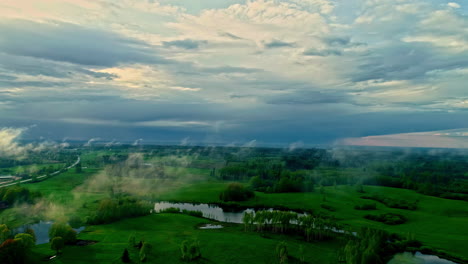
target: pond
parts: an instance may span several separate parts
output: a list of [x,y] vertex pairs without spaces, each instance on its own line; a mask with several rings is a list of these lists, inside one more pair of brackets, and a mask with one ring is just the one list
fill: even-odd
[[[52,221],[41,221],[38,223],[28,225],[24,225],[18,228],[14,229],[15,234],[16,233],[21,233],[25,232],[26,229],[30,228],[35,231],[36,239],[36,245],[48,243],[49,241],[49,237],[48,233],[53,223]],[[84,225],[83,227],[78,228],[74,228],[74,230],[78,233],[79,233],[85,229]]]
[[226,212],[220,207],[216,205],[204,204],[177,203],[163,202],[156,202],[154,208],[154,212],[159,212],[162,210],[170,208],[177,208],[181,210],[198,211],[202,212],[203,217],[214,220],[222,222],[235,223],[242,223],[242,219],[245,212],[254,212],[254,209],[247,209],[241,210],[237,212]]
[[395,255],[388,263],[389,264],[457,264],[457,263],[444,259],[439,258],[438,256],[432,255],[426,255],[419,252],[416,252],[415,254],[408,252],[403,252],[405,253],[400,253]]

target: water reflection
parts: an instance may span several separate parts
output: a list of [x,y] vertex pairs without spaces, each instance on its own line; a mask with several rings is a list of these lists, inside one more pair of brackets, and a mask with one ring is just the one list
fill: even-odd
[[203,217],[210,219],[216,220],[221,222],[238,223],[242,223],[242,219],[245,212],[254,212],[254,209],[248,209],[242,210],[238,212],[226,212],[220,207],[215,205],[205,204],[176,203],[164,202],[155,203],[154,211],[159,212],[162,210],[170,208],[177,208],[181,210],[198,211],[202,212]]
[[432,255],[426,255],[419,252],[417,252],[413,254],[409,252],[403,252],[405,253],[400,253],[395,255],[388,263],[389,264],[457,264],[457,263],[444,259],[439,258],[438,256]]

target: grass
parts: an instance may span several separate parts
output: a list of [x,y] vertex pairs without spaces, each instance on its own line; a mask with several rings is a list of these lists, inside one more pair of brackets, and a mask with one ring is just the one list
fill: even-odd
[[[311,193],[287,193],[275,194],[257,193],[254,199],[240,203],[245,206],[283,207],[300,210],[311,210],[335,216],[339,222],[353,230],[366,226],[383,229],[403,235],[410,235],[423,242],[426,246],[445,251],[454,256],[468,257],[466,246],[468,234],[468,209],[466,201],[457,201],[422,195],[411,190],[372,186],[364,186],[365,195],[377,194],[392,198],[418,202],[418,209],[414,211],[390,208],[376,201],[377,210],[372,210],[373,214],[395,213],[403,215],[408,219],[406,223],[396,226],[391,226],[363,218],[369,211],[355,210],[353,206],[371,202],[360,198],[363,194],[357,192],[355,187],[349,186],[324,187],[324,195],[318,191]],[[197,235],[207,245],[224,240],[240,241],[255,248],[258,243],[266,245],[265,239],[253,234],[240,233],[236,228],[228,228],[221,230],[210,230],[211,233],[194,229],[193,226],[206,220],[186,218],[188,216],[167,216],[161,215],[144,218],[140,224],[146,228],[150,221],[155,234],[154,243],[163,243],[166,251],[178,256],[178,246],[182,240],[183,234]],[[90,193],[77,187],[99,170],[87,168],[83,173],[77,174],[74,169],[38,183],[23,185],[33,190],[40,191],[46,199],[60,205],[71,213],[84,217],[96,208],[99,200],[107,195],[103,193]],[[166,173],[179,176],[177,181],[162,188],[158,188],[158,192],[152,194],[151,197],[158,200],[205,203],[219,203],[219,193],[230,183],[209,179],[209,169],[166,167]],[[127,237],[115,245],[121,247],[128,237],[126,224],[135,229],[131,232],[140,232],[131,219],[107,226],[90,227],[90,233],[83,234],[84,239],[93,239],[101,241],[117,241],[112,233],[117,233]],[[22,219],[11,209],[0,211],[0,219],[12,226],[25,223],[27,219]],[[100,245],[108,245],[100,242],[94,246],[66,249],[78,251],[89,248],[97,248],[95,253],[97,258],[109,250],[112,256],[120,256],[122,248],[111,250],[111,246],[99,253]],[[224,263],[237,263],[216,255],[211,249],[207,255]],[[324,209],[328,207],[334,208],[334,212]],[[170,219],[174,219],[174,226],[170,226]],[[102,256],[102,259],[109,260],[110,256]],[[271,248],[263,253],[271,254]],[[206,237],[218,233],[217,237]],[[85,261],[69,263],[88,263]],[[239,257],[235,252],[231,255]]]
[[[355,230],[364,226],[368,226],[386,230],[403,235],[410,235],[421,241],[426,245],[437,249],[441,249],[453,255],[468,258],[466,247],[468,232],[468,209],[466,201],[457,201],[422,195],[411,190],[373,186],[364,186],[365,194],[379,194],[387,197],[412,201],[418,200],[418,209],[414,211],[399,209],[389,208],[382,204],[377,202],[377,210],[371,211],[376,214],[395,213],[403,215],[409,220],[405,223],[397,226],[391,226],[365,219],[364,218],[368,211],[355,210],[353,206],[362,204],[370,201],[359,198],[363,195],[357,192],[353,186],[338,186],[336,187],[325,187],[325,194],[321,194],[317,191],[312,193],[284,193],[276,194],[256,193],[256,198],[240,204],[247,206],[263,205],[273,207],[284,207],[301,210],[314,210],[335,216],[341,224],[346,225]],[[204,182],[197,184],[186,186],[176,191],[172,190],[159,196],[163,200],[209,203],[220,203],[218,196],[228,183],[222,182]],[[322,203],[334,208],[336,212],[330,212],[322,208]]]
[[[154,214],[148,216],[123,220],[112,224],[87,227],[85,232],[79,234],[79,239],[100,241],[96,244],[81,247],[75,246],[67,246],[62,255],[52,263],[82,264],[87,263],[120,263],[119,259],[125,248],[129,248],[131,259],[136,261],[137,255],[136,249],[130,249],[128,245],[128,238],[134,234],[138,242],[140,238],[153,245],[153,251],[149,258],[147,263],[186,263],[180,260],[180,245],[183,240],[196,238],[199,242],[203,259],[197,263],[276,263],[275,250],[277,244],[281,241],[287,242],[289,252],[292,257],[299,258],[299,246],[304,246],[305,258],[308,263],[336,263],[336,252],[343,245],[339,242],[335,241],[316,243],[307,243],[287,236],[273,235],[269,237],[261,237],[258,233],[244,232],[241,225],[227,225],[224,229],[206,230],[197,229],[198,225],[211,222],[207,220],[179,214]],[[55,254],[49,248],[49,243],[34,248],[38,260],[46,256]]]

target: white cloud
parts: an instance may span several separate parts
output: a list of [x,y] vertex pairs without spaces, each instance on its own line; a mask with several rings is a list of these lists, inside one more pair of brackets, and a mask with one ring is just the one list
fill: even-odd
[[450,10],[437,10],[432,12],[424,19],[415,25],[418,30],[416,34],[401,38],[405,42],[424,42],[429,43],[437,47],[444,48],[453,52],[462,52],[468,50],[468,31],[466,30],[468,27],[468,20]]
[[452,8],[457,8],[457,9],[461,7],[458,3],[453,2],[449,2],[447,5]]

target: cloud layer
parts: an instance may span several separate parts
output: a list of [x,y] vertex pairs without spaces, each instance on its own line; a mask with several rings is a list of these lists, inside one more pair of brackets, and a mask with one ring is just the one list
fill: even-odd
[[274,143],[329,144],[343,138],[467,128],[468,97],[466,90],[468,71],[468,6],[460,1],[451,2],[439,0],[358,0],[344,1],[322,0],[210,0],[198,5],[186,1],[108,0],[4,0],[0,5],[0,122],[3,126],[20,127],[39,124],[27,134],[33,138],[40,136],[51,139],[71,138],[86,140],[94,138],[132,142],[136,140],[178,142],[186,136],[199,143],[247,142]]

